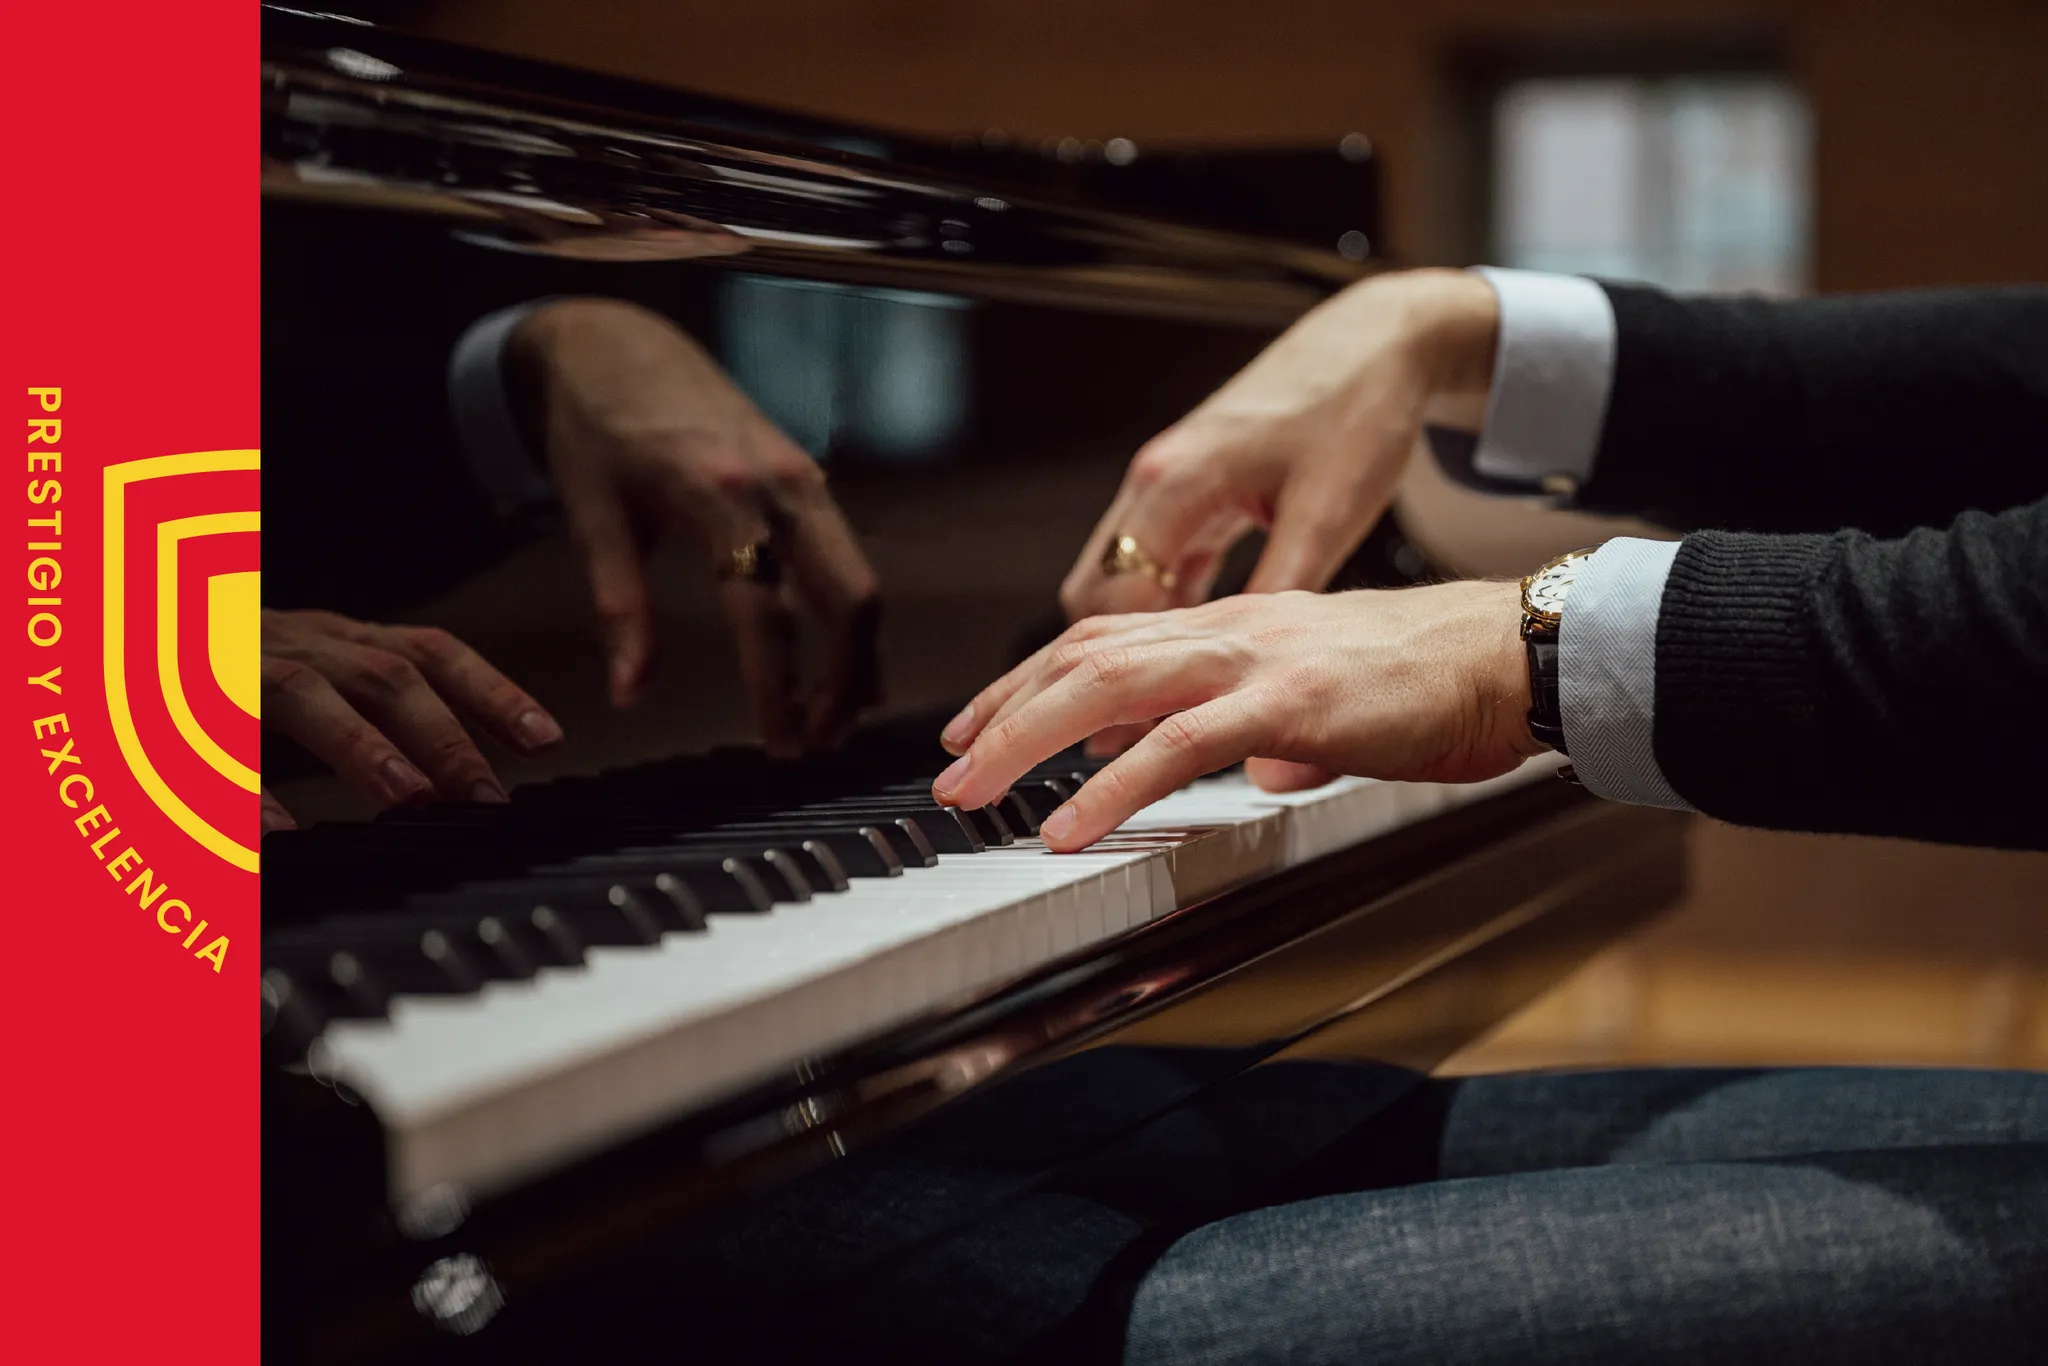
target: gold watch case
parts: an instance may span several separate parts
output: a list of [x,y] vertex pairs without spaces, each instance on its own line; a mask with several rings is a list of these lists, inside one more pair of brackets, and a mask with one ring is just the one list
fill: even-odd
[[1525,639],[1533,632],[1553,634],[1559,629],[1564,606],[1579,569],[1598,547],[1588,547],[1569,552],[1552,559],[1521,580],[1522,635]]

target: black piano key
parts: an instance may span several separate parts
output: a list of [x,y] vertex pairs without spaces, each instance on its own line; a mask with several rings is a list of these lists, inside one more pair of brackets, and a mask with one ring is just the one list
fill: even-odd
[[1043,822],[1071,796],[1073,788],[1054,779],[1025,779],[1018,782],[1006,796],[1003,808],[1007,819],[1014,814],[1034,836]]
[[586,947],[607,946],[650,946],[660,943],[663,930],[653,910],[627,887],[607,880],[594,880],[584,885],[564,884],[552,885],[535,893],[530,919],[546,933],[549,928],[539,913],[550,912],[568,925],[578,941]]
[[1033,836],[1037,834],[1042,819],[1023,797],[1014,792],[1006,793],[991,808],[998,811],[1013,833]]
[[381,1018],[387,1013],[392,992],[360,955],[345,948],[337,948],[310,938],[295,938],[290,941],[265,945],[265,962],[287,973],[307,996],[317,1001],[328,1018]]
[[689,932],[704,932],[708,927],[705,908],[701,900],[686,882],[673,874],[664,871],[656,874],[650,881],[650,890],[657,899],[656,904],[663,915],[665,929]]
[[488,961],[465,951],[461,936],[433,926],[422,926],[403,916],[357,918],[347,922],[322,925],[316,932],[322,945],[354,954],[392,994],[467,994],[478,990],[489,975]]
[[[713,853],[702,856],[679,854],[661,861],[660,866],[635,873],[611,874],[570,865],[552,865],[524,877],[468,884],[450,894],[466,898],[469,905],[494,908],[522,902],[536,903],[553,896],[581,902],[604,897],[613,885],[649,886],[662,874],[671,879],[665,899],[688,895],[697,911],[704,913],[756,913],[771,910],[776,898],[747,860]],[[688,929],[702,926],[682,923],[670,927]]]
[[561,945],[525,919],[516,903],[500,911],[476,910],[440,905],[391,913],[388,918],[404,922],[424,932],[429,929],[439,930],[464,948],[470,961],[490,978],[500,980],[525,980],[534,977],[541,967],[581,967],[583,960],[579,947]]
[[550,905],[544,903],[532,906],[515,916],[519,922],[530,927],[548,941],[553,952],[562,957],[582,961],[588,942],[570,922]]
[[930,796],[933,788],[929,781],[921,784],[900,784],[896,791],[886,791],[873,800],[883,803],[902,803],[923,809],[936,806],[941,811],[956,811],[988,848],[1016,843],[1016,832],[996,807],[940,807]]
[[765,913],[773,909],[775,898],[747,860],[731,857],[670,868],[669,873],[694,891],[705,911],[712,913]]
[[847,874],[833,850],[826,843],[799,839],[750,841],[698,834],[685,837],[681,847],[765,860],[785,879],[799,876],[812,892],[821,891],[835,892],[848,890]]
[[725,839],[752,840],[787,848],[781,841],[798,841],[795,846],[823,863],[827,854],[844,878],[901,876],[904,866],[903,860],[882,829],[872,826],[849,826],[833,827],[792,823],[786,826],[764,823],[694,833],[682,841],[715,844]]
[[586,860],[535,869],[535,878],[576,883],[642,871],[646,878],[660,871],[690,891],[706,911],[765,911],[778,901],[810,901],[812,884],[790,855],[757,845],[743,850],[690,850],[675,847],[643,858],[621,854],[595,854]]
[[383,1017],[387,1014],[392,993],[361,956],[344,949],[329,953],[325,964],[328,981],[337,988],[352,1014],[365,1018]]
[[500,883],[466,887],[428,898],[418,908],[428,918],[477,925],[481,942],[486,932],[495,940],[493,958],[502,964],[527,959],[537,966],[581,966],[588,946],[652,943],[643,923],[623,915],[604,897],[611,884],[594,878],[582,883],[555,880],[531,885]]
[[885,821],[913,821],[935,853],[982,853],[989,846],[980,829],[956,808],[940,806],[931,800],[904,799],[862,800],[802,808],[780,814],[783,819],[800,820],[812,817],[879,823]]
[[1028,776],[1013,787],[1013,791],[1022,791],[1036,809],[1043,804],[1045,809],[1043,813],[1049,815],[1051,810],[1073,798],[1081,786],[1070,778],[1054,776]]
[[552,870],[567,873],[618,873],[643,869],[655,869],[712,858],[736,858],[748,864],[776,901],[805,901],[817,890],[844,891],[847,885],[845,874],[830,850],[806,850],[801,840],[718,838],[693,833],[660,845],[632,846],[610,853],[590,856]]
[[1008,846],[1014,843],[1014,833],[1000,813],[991,807],[968,809],[940,805],[929,797],[899,793],[870,798],[849,798],[844,808],[834,807],[830,809],[867,809],[878,813],[892,811],[915,818],[930,832],[933,823],[944,825],[947,819],[971,832],[982,847],[965,850],[954,850],[935,845],[942,852],[981,852],[988,847]]
[[[716,826],[706,833],[715,835],[734,833],[749,835],[818,838],[841,840],[851,837],[872,844],[878,841],[901,867],[919,868],[935,866],[935,853],[915,821],[878,819],[872,822],[850,821],[827,817],[822,819],[778,818]],[[835,844],[842,861],[851,873],[851,855]]]
[[579,955],[571,961],[558,961],[553,956],[554,944],[543,937],[493,914],[464,918],[492,965],[493,973],[510,980],[525,980],[534,977],[541,966],[578,966],[582,961]]
[[308,1048],[325,1028],[329,1015],[326,1002],[301,980],[301,974],[284,968],[266,965],[260,981],[262,1012],[262,1049],[266,1061],[275,1064],[290,1064],[302,1061]]
[[962,816],[973,825],[986,844],[991,847],[998,847],[1014,845],[1015,834],[995,805],[961,811]]
[[537,872],[533,877],[489,889],[489,895],[582,906],[608,905],[644,936],[652,936],[648,943],[668,932],[702,932],[707,928],[705,904],[681,873],[659,865],[621,862],[614,866],[585,866],[579,863]]
[[764,857],[771,854],[789,862],[813,892],[820,890],[834,892],[848,890],[847,874],[833,850],[823,842],[802,840],[749,842],[691,836],[691,842],[702,840],[702,847],[738,855],[749,848],[761,849]]

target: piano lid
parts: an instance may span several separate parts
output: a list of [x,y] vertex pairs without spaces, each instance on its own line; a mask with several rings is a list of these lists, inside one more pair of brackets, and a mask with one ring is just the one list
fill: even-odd
[[[511,250],[582,260],[668,262],[689,260],[816,280],[944,292],[961,296],[1267,326],[1279,326],[1374,266],[1290,235],[1253,235],[1100,208],[1102,175],[1076,176],[1055,164],[816,120],[410,36],[353,21],[266,6],[263,19],[263,181],[266,197],[330,202],[440,217],[466,239]],[[1240,178],[1222,183],[1224,194],[1256,196],[1264,187]],[[1167,197],[1185,217],[1188,196]]]

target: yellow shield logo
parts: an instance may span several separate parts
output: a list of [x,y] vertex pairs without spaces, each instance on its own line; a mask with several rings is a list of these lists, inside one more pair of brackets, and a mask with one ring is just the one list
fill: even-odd
[[258,868],[257,792],[260,782],[260,568],[258,451],[234,450],[175,455],[111,465],[104,470],[105,682],[114,732],[129,767],[154,803],[197,843],[237,867],[253,872]]

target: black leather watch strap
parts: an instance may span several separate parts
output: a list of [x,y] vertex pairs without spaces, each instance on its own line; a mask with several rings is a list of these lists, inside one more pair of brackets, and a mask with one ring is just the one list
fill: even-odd
[[1532,700],[1528,721],[1532,735],[1541,743],[1561,753],[1568,753],[1562,726],[1559,686],[1559,645],[1557,637],[1549,634],[1525,633],[1525,640]]

